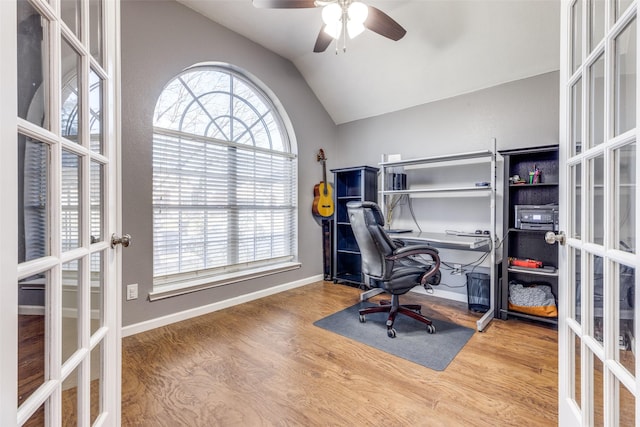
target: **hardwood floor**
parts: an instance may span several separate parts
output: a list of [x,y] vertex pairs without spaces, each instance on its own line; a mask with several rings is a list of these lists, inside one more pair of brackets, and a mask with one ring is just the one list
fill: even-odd
[[[124,426],[333,426],[352,425],[383,426],[514,426],[557,426],[557,331],[548,327],[517,320],[494,320],[483,333],[475,333],[445,371],[437,372],[377,350],[314,326],[313,322],[358,302],[360,290],[328,282],[320,282],[129,337],[123,340],[122,419]],[[465,304],[409,293],[402,302],[423,303],[423,314],[474,328],[479,315],[468,312]]]

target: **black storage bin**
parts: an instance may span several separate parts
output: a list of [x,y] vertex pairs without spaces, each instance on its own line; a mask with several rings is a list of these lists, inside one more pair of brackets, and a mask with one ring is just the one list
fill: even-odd
[[467,279],[468,309],[475,312],[484,313],[490,309],[490,277],[488,274],[480,273],[466,273]]

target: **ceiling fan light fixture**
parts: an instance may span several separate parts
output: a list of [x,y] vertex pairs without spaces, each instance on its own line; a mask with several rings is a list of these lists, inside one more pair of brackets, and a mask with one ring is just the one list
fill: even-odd
[[364,3],[357,1],[353,1],[348,7],[347,11],[349,20],[350,22],[354,22],[363,25],[368,15],[368,7]]
[[321,8],[321,12],[323,23],[322,27],[316,39],[313,51],[317,53],[324,52],[332,42],[336,40],[336,54],[338,50],[338,41],[342,38],[342,50],[346,51],[347,37],[353,39],[365,30],[369,30],[393,41],[397,41],[403,38],[407,31],[387,14],[373,6],[368,6],[360,0],[252,0],[254,6],[260,8],[288,9]]
[[350,39],[354,38],[363,32],[364,32],[365,28],[363,24],[358,22],[353,21],[349,20],[347,24],[347,31]]
[[336,40],[340,38],[341,33],[342,29],[342,25],[340,21],[336,21],[336,22],[330,24],[326,24],[324,28],[324,32]]
[[342,14],[342,10],[340,6],[336,3],[331,3],[323,7],[322,12],[322,17],[323,21],[327,26],[332,25],[337,25],[341,18]]

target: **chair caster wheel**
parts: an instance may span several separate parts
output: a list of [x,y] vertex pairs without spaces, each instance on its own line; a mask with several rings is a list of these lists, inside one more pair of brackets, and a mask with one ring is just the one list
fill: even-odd
[[427,326],[427,332],[430,334],[434,334],[436,331],[436,329],[434,325],[432,324],[428,325]]
[[387,329],[387,334],[389,338],[395,338],[396,336],[396,330],[392,328],[388,328],[390,329]]
[[360,323],[365,323],[366,321],[365,315],[361,315],[363,314],[359,315],[359,319]]

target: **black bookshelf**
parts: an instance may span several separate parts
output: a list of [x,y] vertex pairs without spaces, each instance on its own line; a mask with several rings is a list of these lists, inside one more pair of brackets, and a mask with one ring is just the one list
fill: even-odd
[[[504,178],[505,188],[504,192],[503,215],[507,234],[503,243],[503,257],[501,277],[498,295],[499,317],[505,320],[513,316],[557,325],[557,317],[544,317],[509,309],[509,283],[513,281],[526,285],[534,284],[550,286],[557,303],[558,289],[558,246],[547,244],[544,237],[548,230],[537,230],[516,228],[515,205],[559,205],[559,180],[558,145],[499,151],[504,159]],[[509,265],[509,258],[540,260],[546,268],[525,269]],[[529,184],[529,174],[535,167],[541,172],[537,182]],[[520,184],[509,179],[517,175],[526,182]]]
[[378,168],[367,166],[360,166],[331,170],[334,174],[334,186],[335,208],[333,260],[333,279],[335,283],[341,283],[359,286],[363,283],[360,252],[348,218],[347,205],[348,201],[377,201],[377,176]]

